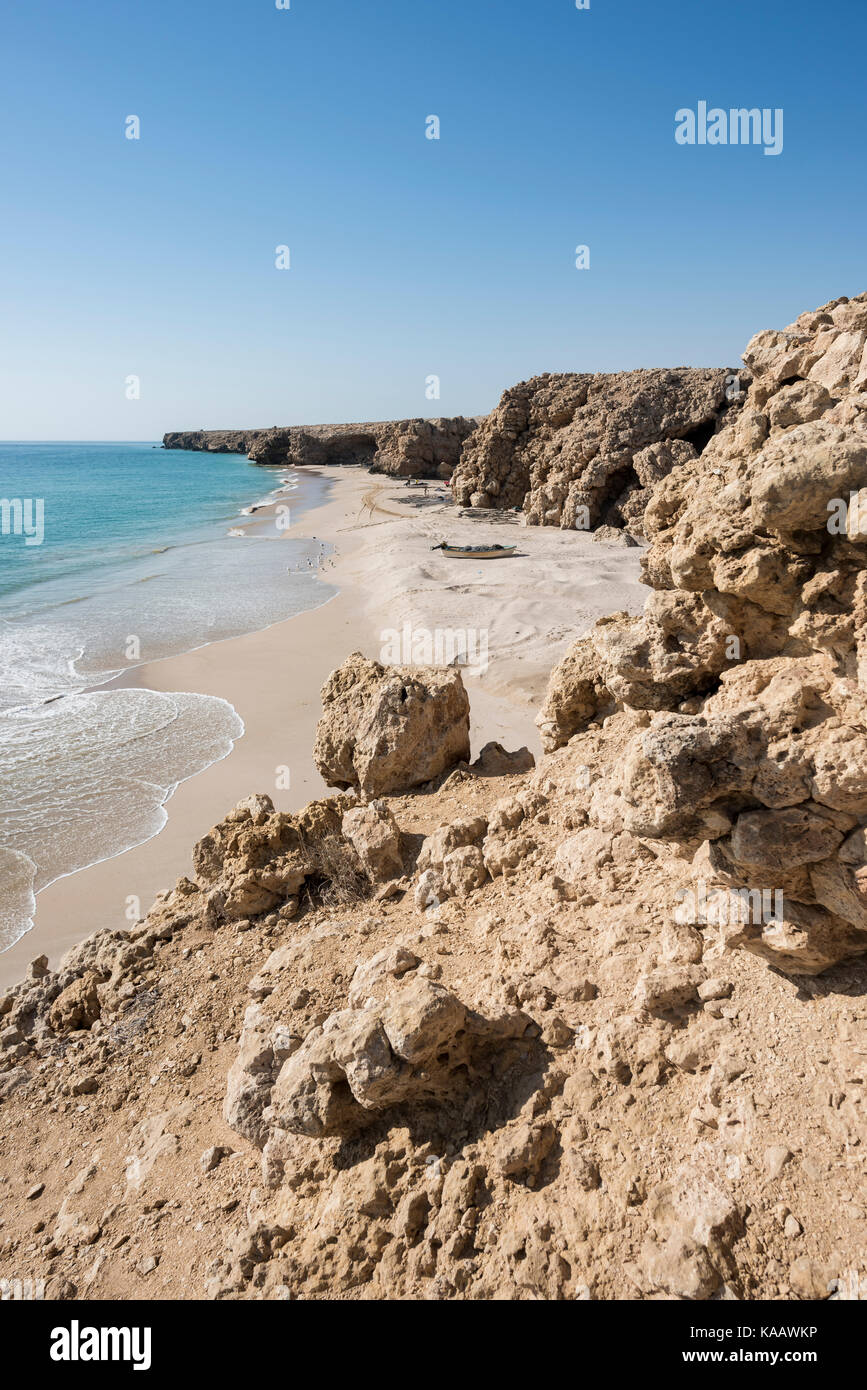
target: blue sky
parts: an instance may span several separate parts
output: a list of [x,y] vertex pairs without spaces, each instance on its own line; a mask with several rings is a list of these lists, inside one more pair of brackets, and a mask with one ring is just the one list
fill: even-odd
[[[0,438],[147,439],[172,430],[486,412],[509,384],[543,371],[627,369],[640,366],[735,364],[750,335],[834,297],[864,290],[867,5],[861,0],[656,0],[592,0],[588,11],[563,0],[296,0],[285,11],[270,0],[89,0],[50,6],[7,0],[0,21],[4,69],[0,100],[3,208],[0,226]],[[718,107],[784,108],[784,149],[776,158],[753,146],[678,146],[674,112],[702,101]],[[590,269],[575,269],[574,247],[590,245]],[[275,247],[291,249],[291,270],[275,269]],[[129,114],[141,118],[141,140],[124,138]],[[440,140],[425,139],[425,118],[440,117]],[[440,377],[440,400],[425,399],[425,381]],[[140,400],[125,398],[129,375],[140,377]]]

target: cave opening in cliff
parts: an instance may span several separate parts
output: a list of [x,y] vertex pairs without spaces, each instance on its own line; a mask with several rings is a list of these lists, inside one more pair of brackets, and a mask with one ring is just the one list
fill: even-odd
[[716,431],[716,420],[712,418],[680,437],[693,446],[700,455]]
[[369,467],[373,464],[377,451],[377,442],[374,436],[365,434],[345,436],[331,440],[325,445],[323,462],[328,464],[351,465]]

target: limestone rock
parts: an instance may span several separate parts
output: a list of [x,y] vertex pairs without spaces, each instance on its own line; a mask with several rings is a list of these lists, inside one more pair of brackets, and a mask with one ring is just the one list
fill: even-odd
[[263,1119],[263,1113],[268,1103],[277,1070],[277,1065],[270,1033],[271,1022],[258,1006],[252,1005],[246,1012],[238,1053],[228,1073],[226,1094],[223,1109],[224,1120],[237,1132],[260,1146],[264,1144],[268,1131]]
[[487,829],[487,821],[483,817],[459,818],[428,836],[423,843],[417,862],[417,868],[420,872],[416,893],[417,905],[422,909],[435,900],[440,902],[449,897],[462,897],[485,882],[488,876],[481,843]]
[[556,1132],[551,1125],[524,1123],[505,1131],[498,1142],[496,1150],[496,1160],[502,1175],[517,1180],[536,1176],[545,1158],[556,1141]]
[[370,1007],[378,1003],[384,1004],[395,985],[395,981],[403,981],[409,972],[415,970],[420,963],[419,958],[404,946],[383,949],[368,960],[359,964],[352,977],[349,994],[349,1004],[352,1009]]
[[343,816],[342,831],[347,840],[351,843],[371,880],[379,884],[403,874],[403,865],[399,827],[387,804],[381,801],[375,801],[365,806],[353,808]]
[[328,680],[322,690],[323,712],[317,730],[314,758],[320,772],[329,784],[340,787],[357,787],[370,796],[403,791],[436,778],[460,762],[469,760],[469,703],[459,670],[447,669],[384,667],[355,652]]
[[491,1021],[469,1011],[452,992],[430,980],[419,978],[397,985],[382,1004],[338,1011],[312,1030],[300,1048],[281,1066],[264,1119],[273,1128],[312,1137],[356,1133],[381,1111],[408,1102],[444,1102],[461,1078],[466,1079],[491,1051],[502,1049],[508,1040],[522,1037],[529,1021],[517,1010]]
[[287,916],[293,916],[297,907],[297,894],[308,877],[332,879],[357,871],[360,861],[342,833],[343,818],[353,806],[352,799],[330,798],[314,802],[295,815],[275,811],[269,796],[253,796],[238,804],[222,822],[213,828],[194,848],[193,861],[204,902],[199,906],[213,926],[222,921],[241,921],[280,909]]
[[249,430],[168,432],[163,437],[163,448],[223,453],[245,453],[254,463],[281,468],[333,464],[362,466],[393,476],[448,477],[456,466],[464,443],[477,427],[478,420],[456,417],[328,425],[295,426]]
[[551,752],[562,746],[611,702],[611,695],[605,684],[601,666],[592,641],[586,638],[575,643],[551,673],[544,703],[535,721],[540,731],[540,738],[544,752]]
[[656,968],[641,977],[635,989],[635,1000],[638,1007],[647,1012],[666,1011],[687,1003],[697,998],[697,989],[706,977],[702,967],[691,965],[677,966],[669,965]]
[[[867,415],[861,369],[867,332],[867,294],[801,316],[787,330],[757,334],[746,350],[745,398],[692,459],[682,459],[666,474],[647,456],[639,481],[652,488],[643,519],[650,546],[642,559],[643,577],[652,589],[642,618],[614,615],[580,639],[553,673],[539,723],[545,748],[554,751],[617,709],[651,716],[619,753],[595,786],[590,814],[619,817],[633,835],[668,840],[689,854],[711,844],[712,929],[722,947],[747,946],[789,972],[813,973],[867,949],[867,863],[861,851],[840,853],[867,821],[867,641],[867,594],[858,498],[867,486]],[[472,447],[489,435],[496,411]]]
[[92,972],[87,972],[69,985],[60,993],[54,1002],[49,1013],[49,1023],[56,1032],[70,1031],[89,1028],[100,1017],[101,1008],[98,990],[98,977]]
[[506,509],[522,506],[531,524],[587,529],[608,525],[619,531],[639,531],[648,488],[679,463],[694,458],[721,423],[740,407],[727,399],[727,369],[674,369],[602,374],[545,374],[506,390],[496,408],[465,443],[453,481],[456,500],[463,506]]
[[471,764],[471,771],[484,776],[499,776],[523,773],[535,768],[535,760],[531,752],[525,747],[509,752],[495,740],[485,744],[475,762]]

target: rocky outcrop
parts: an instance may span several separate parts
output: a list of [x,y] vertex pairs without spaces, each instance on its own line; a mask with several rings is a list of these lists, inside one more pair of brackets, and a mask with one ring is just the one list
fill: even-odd
[[334,858],[336,849],[344,851],[344,872],[357,874],[360,864],[355,855],[346,856],[341,827],[343,815],[352,807],[352,800],[331,799],[312,803],[296,816],[276,811],[269,797],[257,795],[240,802],[226,818],[197,843],[192,854],[197,883],[190,887],[204,899],[203,908],[210,922],[237,921],[267,913],[279,913],[285,920],[294,916],[298,906],[298,896],[307,881],[321,879],[335,871]]
[[[300,1047],[283,1063],[264,1113],[264,1123],[287,1133],[319,1138],[329,1135],[351,1136],[378,1117],[380,1112],[407,1105],[452,1103],[459,1088],[465,1092],[475,1079],[490,1071],[495,1058],[502,1062],[508,1041],[522,1038],[531,1021],[517,1010],[491,1021],[469,1010],[454,994],[442,986],[405,970],[382,1003],[333,1013],[306,1037]],[[383,961],[383,973],[393,974],[390,962]]]
[[455,497],[462,505],[483,508],[523,508],[529,523],[590,530],[605,525],[642,535],[642,516],[652,488],[674,468],[698,457],[708,440],[739,405],[746,374],[724,369],[676,369],[600,374],[547,374],[510,388],[464,448],[454,480]]
[[243,431],[221,430],[208,431],[207,430],[170,432],[163,435],[162,447],[167,450],[178,450],[223,453],[247,453],[266,431],[258,430]]
[[532,833],[532,821],[545,802],[532,790],[523,790],[515,796],[496,802],[490,817],[459,817],[440,827],[423,841],[416,864],[418,878],[415,891],[415,902],[420,911],[438,907],[446,898],[464,899],[491,879],[512,874],[519,866],[526,868],[534,863],[536,846]]
[[[596,791],[598,824],[618,822],[640,836],[667,838],[696,853],[696,875],[710,892],[693,919],[716,925],[725,938],[759,952],[788,972],[814,973],[867,949],[867,872],[863,828],[867,821],[867,563],[859,500],[867,482],[867,294],[803,314],[783,332],[760,332],[743,354],[753,379],[743,408],[711,438],[700,457],[683,462],[656,486],[644,515],[650,548],[643,558],[643,578],[653,589],[641,619],[619,614],[598,624],[554,672],[539,723],[548,750],[561,746],[596,717],[616,708],[644,714],[620,766]],[[753,904],[774,893],[775,910],[741,914],[745,893]]]
[[342,833],[352,846],[372,881],[385,882],[402,874],[403,866],[400,831],[396,821],[387,804],[381,801],[373,801],[367,805],[351,808],[342,818]]
[[456,417],[351,424],[280,427],[249,431],[203,431],[168,433],[163,437],[163,448],[213,452],[246,453],[251,460],[262,465],[286,467],[329,464],[360,465],[390,476],[448,478],[457,466],[463,444],[477,427],[478,420]]
[[331,675],[322,690],[323,711],[317,730],[313,757],[323,778],[331,786],[360,789],[367,797],[402,791],[430,781],[470,758],[469,703],[459,670],[383,666],[355,652]]

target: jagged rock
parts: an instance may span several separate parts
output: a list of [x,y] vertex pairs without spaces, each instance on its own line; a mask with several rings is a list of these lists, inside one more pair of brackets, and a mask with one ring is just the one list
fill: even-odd
[[482,853],[484,867],[493,879],[515,869],[528,860],[535,847],[533,841],[523,835],[503,837],[489,835],[484,841]]
[[328,798],[311,804],[295,815],[275,811],[269,796],[253,796],[238,804],[222,822],[213,828],[194,848],[193,861],[200,889],[207,897],[202,909],[213,926],[222,921],[240,921],[279,909],[285,918],[296,915],[297,893],[308,878],[333,879],[358,869],[358,859],[342,833],[343,818],[352,806],[351,799]]
[[403,865],[399,827],[388,806],[383,801],[374,801],[368,805],[351,809],[343,816],[342,831],[357,853],[368,875],[373,882],[380,883],[402,875]]
[[417,868],[421,873],[430,868],[441,868],[447,856],[459,848],[478,844],[483,840],[488,828],[488,823],[485,817],[478,816],[467,818],[457,818],[448,824],[441,826],[423,841],[417,861]]
[[445,897],[464,897],[473,890],[483,885],[488,876],[482,849],[476,845],[461,846],[445,856],[440,870],[442,889]]
[[634,1014],[623,1014],[614,1018],[600,1029],[595,1041],[591,1062],[592,1071],[597,1075],[609,1077],[620,1085],[635,1084],[657,1084],[663,1071],[663,1049],[667,1034],[659,1024],[652,1024]]
[[317,728],[314,758],[321,775],[331,786],[360,788],[365,794],[374,796],[403,791],[431,780],[469,758],[469,703],[459,670],[444,669],[385,667],[355,652],[331,675],[322,690],[323,712]]
[[336,1012],[309,1033],[300,1049],[285,1062],[274,1085],[264,1123],[279,1129],[312,1137],[355,1133],[383,1110],[408,1102],[444,1100],[453,1090],[459,1075],[466,1077],[491,1044],[500,1049],[508,1039],[522,1038],[529,1020],[516,1011],[492,1021],[470,1012],[449,990],[429,980],[417,978],[395,988],[382,1005]]
[[50,1025],[56,1032],[90,1028],[94,1021],[100,1017],[101,1008],[98,990],[99,979],[94,973],[89,971],[66,987],[57,997],[50,1010],[48,1017]]
[[659,1184],[648,1197],[648,1214],[659,1235],[689,1241],[706,1250],[715,1265],[724,1266],[733,1242],[743,1234],[743,1212],[714,1176],[695,1166],[685,1164],[668,1183]]
[[549,1124],[538,1124],[522,1123],[503,1134],[496,1147],[495,1158],[500,1171],[505,1177],[523,1180],[537,1175],[544,1160],[552,1148],[557,1138],[555,1129]]
[[18,1065],[0,1075],[0,1102],[4,1101],[17,1090],[29,1083],[31,1074],[26,1066]]
[[357,967],[351,981],[349,995],[349,1006],[354,1009],[370,1007],[378,1003],[383,1005],[394,986],[394,980],[401,980],[420,964],[419,957],[404,947],[398,946],[384,949]]
[[591,873],[613,860],[613,838],[608,832],[589,827],[563,841],[558,848],[554,860],[555,871],[564,881],[576,886],[585,881]]
[[687,1236],[676,1231],[661,1245],[648,1241],[642,1249],[639,1261],[640,1273],[650,1287],[684,1300],[702,1301],[710,1298],[722,1283],[721,1275],[713,1266],[705,1249]]
[[230,1155],[232,1151],[228,1147],[221,1145],[217,1145],[208,1147],[202,1154],[200,1160],[200,1167],[203,1173],[208,1173],[216,1169],[224,1158]]
[[629,531],[609,525],[601,525],[596,527],[593,533],[593,542],[598,543],[614,544],[626,548],[635,547],[638,543],[635,537],[631,535]]
[[667,1011],[697,998],[698,987],[706,977],[705,972],[701,967],[693,965],[676,966],[668,965],[651,970],[640,978],[634,993],[636,1005],[645,1012]]
[[613,706],[651,714],[594,794],[594,806],[611,805],[634,835],[667,838],[694,852],[704,839],[713,845],[712,888],[722,917],[738,896],[779,892],[784,906],[767,919],[716,922],[728,947],[741,943],[787,970],[814,973],[867,948],[864,853],[842,859],[841,846],[867,819],[867,673],[865,542],[855,501],[867,483],[867,415],[861,364],[867,335],[867,295],[803,315],[783,333],[759,333],[744,353],[753,378],[741,408],[708,441],[699,458],[682,461],[655,485],[644,516],[650,547],[643,558],[644,580],[654,586],[641,619],[616,614],[575,645],[554,673],[539,721],[546,749],[559,748]]
[[647,487],[685,459],[692,459],[721,423],[740,406],[727,400],[727,369],[677,369],[590,375],[547,374],[510,388],[473,436],[466,441],[453,481],[456,500],[463,506],[504,509],[523,506],[529,523],[590,530],[600,525],[640,532]]
[[470,770],[480,775],[491,776],[498,776],[523,773],[533,769],[535,765],[535,758],[526,746],[509,753],[498,742],[492,741],[485,744],[475,762],[471,764]]
[[260,1006],[253,1004],[246,1012],[237,1055],[228,1073],[226,1094],[223,1109],[223,1117],[232,1129],[261,1147],[267,1138],[268,1128],[263,1119],[263,1113],[269,1101],[277,1070],[277,1066],[271,1034],[273,1022],[264,1015]]
[[421,911],[437,908],[444,900],[446,896],[440,869],[428,869],[420,874],[414,892],[414,901],[417,908]]
[[540,738],[544,752],[552,752],[567,743],[573,735],[588,724],[603,708],[611,703],[611,693],[606,687],[601,667],[592,640],[585,638],[575,643],[551,673],[544,702],[535,722],[540,731]]
[[488,876],[481,845],[487,829],[487,821],[482,817],[456,819],[448,825],[442,826],[423,842],[417,862],[420,875],[416,891],[416,904],[423,909],[434,901],[440,902],[450,897],[462,897],[485,882]]

